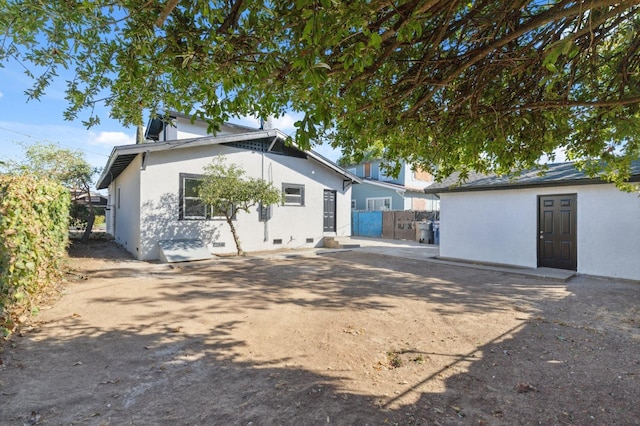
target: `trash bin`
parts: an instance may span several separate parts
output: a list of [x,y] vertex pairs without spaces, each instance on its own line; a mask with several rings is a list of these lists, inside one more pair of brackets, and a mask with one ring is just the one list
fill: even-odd
[[433,244],[433,224],[429,221],[422,222],[416,222],[416,239],[421,243],[429,244]]

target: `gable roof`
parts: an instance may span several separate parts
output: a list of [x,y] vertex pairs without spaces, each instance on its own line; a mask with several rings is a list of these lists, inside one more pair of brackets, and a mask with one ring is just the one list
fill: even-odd
[[[247,133],[229,134],[218,136],[207,136],[195,138],[158,142],[117,146],[113,148],[108,161],[96,185],[96,189],[104,189],[123,172],[136,157],[137,155],[145,153],[181,149],[186,149],[195,147],[225,144],[237,144],[241,146],[249,144],[253,147],[263,144],[267,146],[266,152],[294,155],[303,158],[309,158],[344,176],[345,180],[359,183],[361,179],[314,151],[304,151],[292,146],[284,145],[287,136],[278,130],[271,129],[269,130],[253,130]],[[282,152],[271,151],[277,145]]]
[[402,185],[396,184],[394,183],[381,181],[369,178],[363,178],[361,182],[363,184],[368,184],[380,187],[398,192],[405,192],[406,188]]
[[363,184],[368,184],[403,193],[407,192],[420,193],[424,193],[423,188],[417,188],[409,187],[402,185],[390,182],[377,180],[368,178],[363,178],[360,183]]
[[[148,140],[159,141],[160,135],[167,126],[171,125],[158,116],[154,118],[150,118],[145,133],[145,139]],[[256,128],[243,125],[225,122],[221,124],[218,133],[245,133],[262,130]],[[167,116],[173,120],[179,118],[191,121],[193,117],[189,115],[180,113],[173,111],[168,111]],[[203,125],[206,123],[199,119],[195,119],[193,123],[199,123]]]
[[[576,168],[574,162],[547,164],[548,170],[536,168],[523,171],[518,175],[509,175],[499,176],[494,174],[488,175],[471,172],[468,179],[464,182],[458,182],[459,174],[455,173],[440,182],[436,182],[424,189],[425,193],[440,193],[497,190],[537,187],[562,186],[610,183],[597,177],[593,178]],[[632,175],[629,182],[640,182],[640,160],[635,160],[631,165]]]

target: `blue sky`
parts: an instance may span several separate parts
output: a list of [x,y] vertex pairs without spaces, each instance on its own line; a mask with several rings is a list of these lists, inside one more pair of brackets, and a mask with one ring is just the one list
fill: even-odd
[[[4,64],[4,68],[0,68],[0,160],[21,160],[23,150],[21,144],[29,145],[38,142],[53,142],[64,148],[77,149],[83,152],[87,161],[97,167],[104,167],[114,146],[135,143],[136,128],[125,128],[118,122],[109,118],[108,111],[100,106],[96,106],[96,113],[100,116],[101,124],[86,130],[81,121],[88,116],[80,116],[76,121],[66,121],[62,116],[67,104],[64,98],[65,80],[64,76],[53,82],[42,99],[28,101],[24,91],[31,87],[31,81],[24,73],[20,65],[12,61]],[[273,127],[293,136],[295,131],[294,122],[301,118],[301,114],[288,114],[273,121]],[[318,146],[313,149],[335,162],[341,153],[327,146]],[[232,120],[230,122],[259,127],[258,120],[250,118]]]

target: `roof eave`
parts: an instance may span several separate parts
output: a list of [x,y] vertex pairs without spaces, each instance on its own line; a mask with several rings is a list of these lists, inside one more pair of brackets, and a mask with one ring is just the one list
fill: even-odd
[[[486,191],[507,190],[531,188],[544,187],[579,186],[585,185],[604,184],[612,183],[598,178],[585,178],[585,179],[554,181],[550,181],[523,183],[513,183],[490,185],[466,186],[458,186],[434,188],[428,187],[423,190],[428,194],[450,193],[473,192]],[[640,175],[634,175],[629,180],[630,183],[640,182]]]

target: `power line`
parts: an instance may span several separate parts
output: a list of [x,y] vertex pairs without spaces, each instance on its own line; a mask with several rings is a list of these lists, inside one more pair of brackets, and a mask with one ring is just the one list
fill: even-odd
[[[79,148],[64,144],[58,141],[55,141],[48,139],[31,135],[26,133],[10,129],[0,126],[0,130],[2,130],[13,133],[21,135],[39,141],[51,143],[61,145],[59,146],[65,147],[71,149],[77,149],[84,152],[84,153],[102,156],[107,158],[110,156],[105,154],[91,151],[83,148]],[[17,143],[16,141],[12,143]]]

